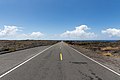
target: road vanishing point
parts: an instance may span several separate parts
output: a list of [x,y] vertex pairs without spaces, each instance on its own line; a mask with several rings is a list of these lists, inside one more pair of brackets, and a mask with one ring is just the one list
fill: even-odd
[[59,42],[59,43],[49,46],[38,47],[30,49],[18,51],[6,54],[0,55],[0,80],[120,80],[120,74],[107,67],[96,61],[92,59],[80,52],[74,49],[65,43],[63,42]]

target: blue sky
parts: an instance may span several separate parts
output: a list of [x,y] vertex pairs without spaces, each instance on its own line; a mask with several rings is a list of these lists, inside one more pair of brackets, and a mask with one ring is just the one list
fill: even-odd
[[[0,0],[0,39],[75,39],[79,40],[94,39],[120,39],[120,0]],[[75,27],[80,27],[78,28]]]

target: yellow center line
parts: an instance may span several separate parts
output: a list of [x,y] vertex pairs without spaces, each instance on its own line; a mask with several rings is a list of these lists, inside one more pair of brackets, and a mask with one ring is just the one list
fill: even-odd
[[62,61],[63,60],[62,56],[62,52],[60,52],[60,60]]

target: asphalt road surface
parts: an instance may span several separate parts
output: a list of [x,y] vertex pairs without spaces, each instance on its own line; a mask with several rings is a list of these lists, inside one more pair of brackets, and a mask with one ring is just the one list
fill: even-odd
[[120,75],[115,73],[108,69],[107,69],[99,64],[82,55],[78,52],[73,49],[63,42],[60,42],[50,47],[28,59],[8,70],[3,73],[1,73],[0,80],[120,80]]

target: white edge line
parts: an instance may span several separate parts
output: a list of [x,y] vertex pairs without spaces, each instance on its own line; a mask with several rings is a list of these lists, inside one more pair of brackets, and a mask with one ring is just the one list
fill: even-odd
[[102,64],[91,58],[87,56],[75,49],[71,47],[70,48],[72,49],[85,57],[96,63],[110,71],[114,73],[119,76],[120,76],[120,74],[113,70]]
[[0,78],[1,78],[8,74],[14,70],[18,68],[29,61],[42,53],[47,50],[56,45],[56,44],[53,45],[45,49],[37,54],[26,60],[20,64],[16,66],[8,71],[1,75],[0,74]]

